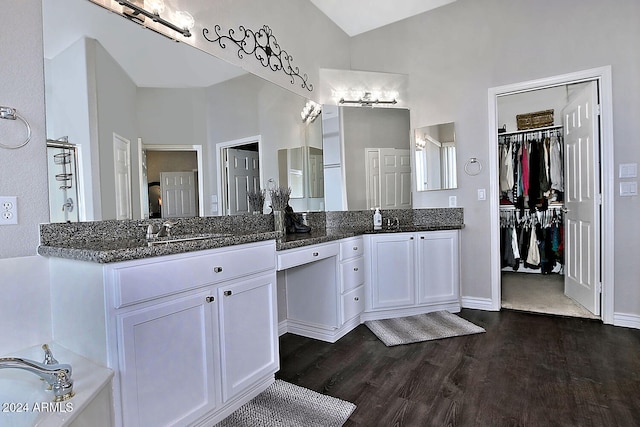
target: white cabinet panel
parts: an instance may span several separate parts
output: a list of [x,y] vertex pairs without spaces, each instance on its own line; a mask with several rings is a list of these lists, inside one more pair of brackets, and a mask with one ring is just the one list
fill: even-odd
[[381,235],[377,235],[371,238],[371,272],[370,276],[371,284],[371,307],[375,309],[407,306],[415,304],[414,236],[403,233],[392,233]]
[[418,303],[421,304],[445,301],[457,300],[459,296],[459,288],[458,231],[438,231],[437,232],[421,233],[417,235],[418,296]]
[[123,421],[126,426],[155,426],[184,424],[204,414],[217,406],[216,385],[220,375],[216,368],[215,358],[217,347],[214,341],[217,337],[211,333],[216,312],[215,305],[207,301],[210,292],[200,292],[187,297],[129,312],[118,317],[121,343],[120,377],[123,406]]
[[340,264],[342,288],[341,291],[345,292],[355,288],[363,284],[364,282],[364,257],[358,257]]
[[365,291],[363,286],[361,286],[348,292],[346,292],[342,295],[343,311],[343,322],[346,322],[351,319],[358,315],[364,311],[364,302],[365,304],[364,295]]
[[276,301],[276,278],[274,273],[248,280],[226,286],[218,288],[218,299],[220,306],[220,321],[223,400],[226,402],[266,375],[275,373],[279,367]]

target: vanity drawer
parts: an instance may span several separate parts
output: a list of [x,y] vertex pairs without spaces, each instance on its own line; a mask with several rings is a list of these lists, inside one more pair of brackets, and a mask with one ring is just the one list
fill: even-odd
[[113,278],[115,297],[115,307],[117,308],[206,285],[213,284],[267,270],[275,270],[275,248],[272,241],[265,243],[233,246],[209,251],[205,254],[193,255],[180,255],[176,257],[156,257],[150,263],[147,259],[141,263],[135,262],[113,269]]
[[289,268],[305,264],[326,258],[338,255],[339,251],[338,245],[334,242],[329,244],[323,244],[307,246],[302,248],[291,249],[279,252],[277,256],[278,260],[278,270],[285,270]]
[[364,255],[363,254],[363,249],[364,245],[363,242],[363,238],[360,237],[351,239],[340,241],[340,261],[352,258]]
[[351,319],[364,311],[364,286],[361,286],[346,293],[342,296],[343,302],[343,323]]
[[360,257],[340,264],[342,284],[342,293],[355,288],[364,283],[364,257]]

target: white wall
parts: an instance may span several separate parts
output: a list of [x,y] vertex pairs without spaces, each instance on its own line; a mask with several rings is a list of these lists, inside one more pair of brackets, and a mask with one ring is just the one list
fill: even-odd
[[[469,157],[477,157],[486,166],[480,175],[471,177],[460,173],[458,190],[413,193],[415,207],[446,206],[449,195],[457,195],[458,204],[465,207],[465,228],[462,234],[462,292],[464,296],[486,299],[491,297],[490,256],[489,202],[476,200],[478,188],[489,189],[491,171],[487,169],[490,144],[495,141],[488,141],[488,122],[488,88],[611,65],[613,76],[614,153],[615,164],[640,161],[640,149],[637,143],[640,96],[640,51],[635,47],[640,37],[640,1],[622,0],[613,3],[596,0],[538,0],[460,0],[438,9],[351,39],[352,68],[409,74],[412,128],[434,123],[454,121],[456,126],[459,171]],[[615,312],[640,315],[640,265],[637,261],[640,237],[637,215],[640,205],[639,197],[622,198],[615,196]]]
[[[0,354],[4,354],[51,340],[50,308],[46,262],[35,256],[38,239],[38,224],[48,221],[48,207],[45,124],[44,115],[44,88],[41,5],[39,0],[27,0],[19,2],[0,0],[2,37],[0,37],[0,105],[14,107],[30,123],[32,130],[32,139],[25,147],[14,150],[0,149],[0,196],[18,196],[19,224],[0,227],[0,323]],[[16,139],[24,140],[25,130],[19,128],[20,123],[0,119],[0,133],[5,143],[15,143]]]

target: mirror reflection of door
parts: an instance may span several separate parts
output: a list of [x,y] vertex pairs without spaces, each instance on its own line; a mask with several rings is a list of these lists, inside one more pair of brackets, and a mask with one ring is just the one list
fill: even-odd
[[257,190],[260,188],[260,170],[258,144],[254,143],[241,146],[224,148],[222,152],[224,172],[223,179],[223,204],[227,215],[236,215],[250,213],[250,208],[248,200],[248,194]]
[[189,172],[160,172],[160,183],[162,199],[161,210],[162,218],[196,217],[197,213],[197,201],[196,174],[193,171]]
[[411,173],[410,154],[409,150],[389,148],[366,148],[365,152],[366,164],[366,195],[367,209],[379,208],[386,209],[407,209],[411,207]]
[[199,187],[200,183],[197,178],[198,166],[198,151],[179,151],[175,150],[165,151],[148,148],[144,150],[146,162],[146,180],[148,184],[148,206],[150,218],[168,218],[197,216],[200,210]]

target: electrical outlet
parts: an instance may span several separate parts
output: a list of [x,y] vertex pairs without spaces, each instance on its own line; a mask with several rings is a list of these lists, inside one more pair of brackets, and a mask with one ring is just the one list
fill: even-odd
[[13,225],[18,224],[17,201],[17,197],[13,196],[0,196],[0,225]]

